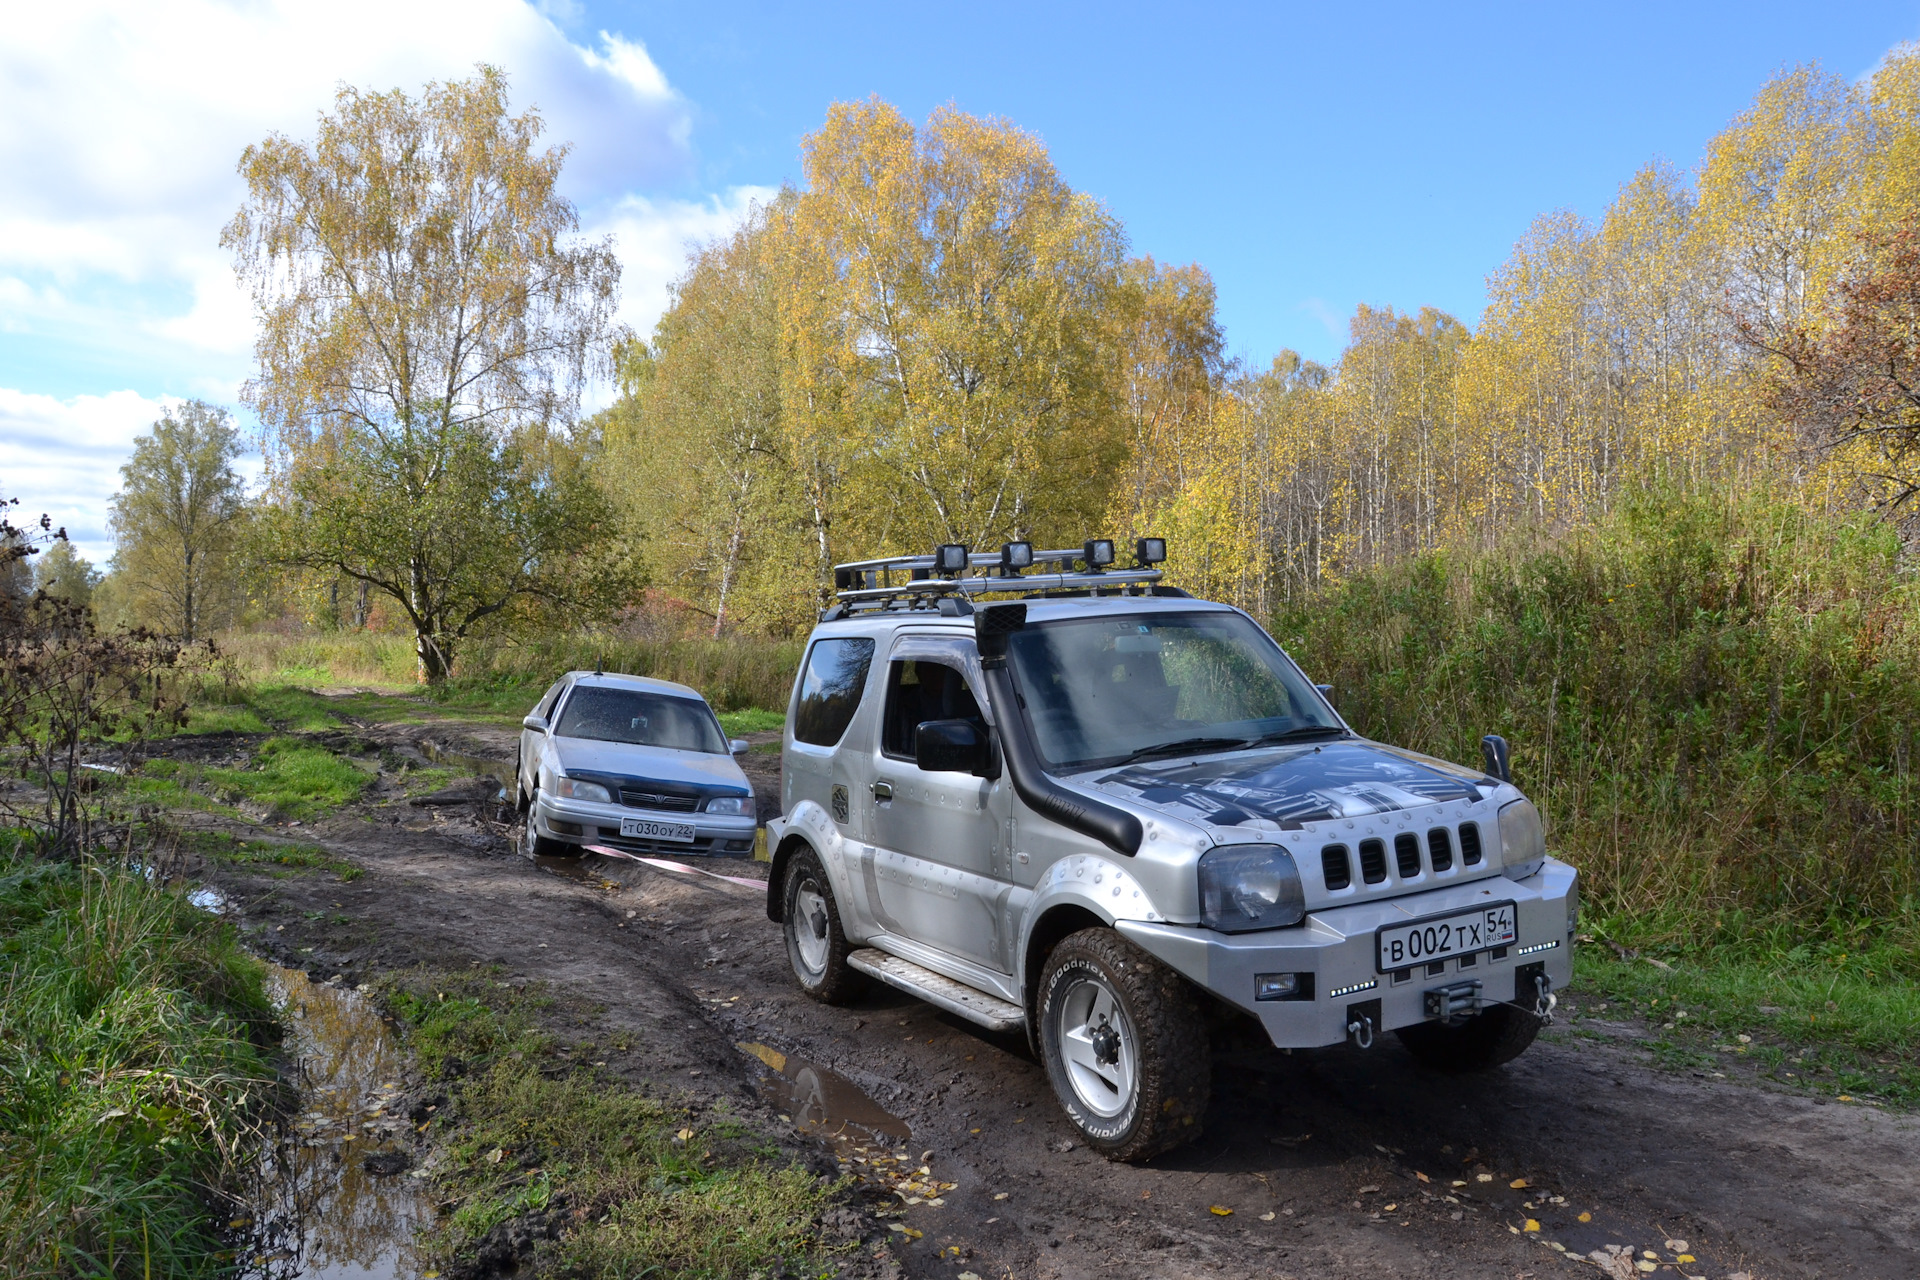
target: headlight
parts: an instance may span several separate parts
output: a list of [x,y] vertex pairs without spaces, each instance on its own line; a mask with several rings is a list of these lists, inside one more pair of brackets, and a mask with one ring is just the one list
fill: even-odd
[[705,811],[710,814],[738,816],[746,813],[747,797],[730,796],[709,799],[705,805]]
[[553,793],[556,797],[603,803],[611,803],[611,797],[606,787],[600,784],[561,776],[555,782]]
[[1229,845],[1215,848],[1201,857],[1198,867],[1202,922],[1213,930],[1232,933],[1294,925],[1304,920],[1304,892],[1295,861],[1287,850],[1269,845]]
[[1538,872],[1546,854],[1543,825],[1539,812],[1530,801],[1523,799],[1509,803],[1499,811],[1498,824],[1502,844],[1503,874],[1512,880],[1523,880]]

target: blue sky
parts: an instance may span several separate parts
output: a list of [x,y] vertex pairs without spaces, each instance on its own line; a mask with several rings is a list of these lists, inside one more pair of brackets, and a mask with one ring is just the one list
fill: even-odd
[[568,185],[590,231],[615,235],[626,269],[625,320],[650,327],[692,240],[724,233],[751,200],[798,176],[798,144],[833,101],[879,94],[917,118],[941,103],[1008,118],[1042,136],[1068,182],[1101,199],[1127,226],[1135,251],[1212,271],[1232,352],[1257,365],[1285,346],[1326,361],[1337,355],[1354,305],[1438,306],[1474,323],[1486,278],[1537,214],[1563,207],[1597,215],[1638,166],[1661,156],[1686,169],[1774,69],[1809,59],[1853,77],[1920,30],[1920,4],[1516,6],[1142,5],[655,5],[577,0],[146,0],[114,4],[70,0],[13,14],[0,53],[0,486],[73,528],[87,555],[105,557],[104,511],[133,438],[173,399],[193,395],[232,405],[251,366],[249,313],[215,241],[241,196],[233,169],[240,147],[274,129],[304,134],[338,82],[406,88],[492,60],[575,148]]

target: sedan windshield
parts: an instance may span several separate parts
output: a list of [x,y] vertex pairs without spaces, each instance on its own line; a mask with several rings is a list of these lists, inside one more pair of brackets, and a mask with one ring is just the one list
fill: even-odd
[[1236,613],[1208,612],[1053,621],[1036,624],[1010,636],[1009,658],[1041,752],[1050,770],[1070,771],[1286,741],[1335,736],[1344,732],[1336,716],[1267,635],[1248,619]]
[[554,732],[559,736],[721,754],[727,754],[728,746],[710,709],[702,701],[630,689],[599,686],[578,686],[568,699]]

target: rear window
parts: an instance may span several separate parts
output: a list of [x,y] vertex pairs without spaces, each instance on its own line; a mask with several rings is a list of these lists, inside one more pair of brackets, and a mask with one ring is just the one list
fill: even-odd
[[797,686],[792,728],[796,740],[813,745],[833,746],[840,740],[858,708],[875,649],[873,638],[853,637],[818,640],[811,649]]
[[729,748],[710,709],[704,703],[687,698],[613,687],[579,686],[567,700],[555,732],[558,736],[721,754],[726,754]]

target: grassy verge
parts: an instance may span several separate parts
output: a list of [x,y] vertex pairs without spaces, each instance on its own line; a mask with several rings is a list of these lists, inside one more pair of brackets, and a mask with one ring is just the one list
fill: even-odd
[[107,868],[37,863],[0,855],[0,1205],[0,1274],[11,1276],[211,1276],[227,1270],[204,1190],[232,1170],[256,1110],[276,1085],[262,1047],[275,1034],[262,966],[239,950],[231,927],[137,876]]
[[781,1152],[717,1107],[703,1115],[630,1092],[594,1067],[592,1044],[563,1044],[540,1028],[555,1013],[554,1001],[537,989],[520,990],[478,969],[466,972],[390,975],[379,987],[425,1070],[450,1084],[451,1102],[432,1123],[442,1155],[436,1176],[440,1198],[454,1207],[434,1228],[434,1249],[450,1260],[470,1258],[501,1224],[538,1215],[557,1216],[567,1229],[539,1246],[536,1270],[579,1277],[744,1277],[774,1273],[831,1276],[837,1270],[815,1241],[816,1223],[837,1189],[781,1158]]
[[221,832],[195,832],[188,837],[194,848],[215,860],[228,865],[268,870],[268,874],[284,874],[295,871],[320,871],[332,874],[342,881],[350,882],[363,875],[363,869],[316,846],[302,844],[240,839]]
[[1903,1108],[1920,1107],[1920,989],[1889,975],[1886,965],[1903,957],[1835,952],[1826,955],[1742,954],[1730,948],[1693,954],[1619,956],[1603,945],[1588,944],[1579,954],[1575,988],[1584,1017],[1637,1019],[1653,1029],[1652,1051],[1666,1065],[1709,1073],[1747,1072],[1792,1088],[1853,1101],[1886,1103]]

